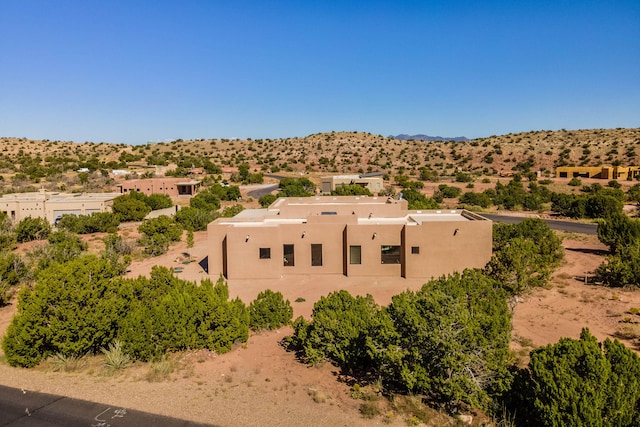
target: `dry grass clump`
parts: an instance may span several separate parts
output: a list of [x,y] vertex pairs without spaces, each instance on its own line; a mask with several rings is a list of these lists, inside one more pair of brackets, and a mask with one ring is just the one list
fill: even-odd
[[48,359],[48,363],[51,368],[54,372],[76,372],[81,370],[86,367],[87,363],[87,359],[85,356],[69,355],[65,355],[61,353],[57,353]]

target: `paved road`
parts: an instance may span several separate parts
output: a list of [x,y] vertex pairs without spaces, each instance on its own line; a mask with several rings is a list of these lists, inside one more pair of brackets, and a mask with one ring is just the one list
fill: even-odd
[[[597,224],[587,224],[565,221],[545,219],[544,221],[553,229],[586,234],[597,234]],[[495,222],[511,223],[512,224],[521,222],[525,217],[507,215],[485,214],[480,214],[483,216]]]
[[201,427],[212,426],[127,409],[108,405],[53,395],[0,386],[0,426],[21,427],[133,427],[142,426],[165,427]]
[[254,190],[247,191],[247,195],[257,199],[278,189],[278,184],[274,184],[272,185],[264,185]]

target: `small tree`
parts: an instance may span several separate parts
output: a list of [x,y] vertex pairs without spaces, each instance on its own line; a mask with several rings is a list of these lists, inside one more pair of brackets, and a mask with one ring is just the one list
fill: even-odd
[[36,240],[46,239],[51,231],[51,227],[45,218],[37,218],[27,217],[18,223],[15,232],[17,241],[21,243]]
[[268,289],[259,293],[255,300],[251,302],[249,307],[250,319],[250,327],[255,330],[266,329],[276,329],[282,326],[289,324],[293,316],[293,309],[290,304],[289,300],[285,300],[281,292],[274,292]]
[[579,340],[563,338],[557,344],[545,346],[532,351],[528,367],[518,373],[513,388],[514,399],[511,405],[521,425],[532,426],[637,426],[640,422],[640,358],[618,341],[605,340],[601,345],[587,329],[583,329]]

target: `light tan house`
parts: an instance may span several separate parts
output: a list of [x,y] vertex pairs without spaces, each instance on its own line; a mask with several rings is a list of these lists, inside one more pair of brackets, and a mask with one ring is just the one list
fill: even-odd
[[42,190],[38,192],[6,194],[0,197],[0,210],[4,212],[13,220],[18,222],[27,217],[38,217],[47,219],[50,223],[54,223],[56,219],[65,214],[84,215],[89,215],[94,212],[111,212],[112,200],[121,194],[115,193],[69,193],[49,192]]
[[321,178],[321,190],[323,194],[329,194],[339,186],[342,185],[358,185],[368,189],[372,194],[376,194],[383,190],[384,184],[383,177],[383,173],[379,172],[372,172],[374,173],[355,175],[343,175],[325,176]]
[[556,168],[556,178],[572,178],[576,177],[589,178],[606,179],[611,180],[618,179],[623,180],[640,178],[640,166],[615,166],[581,167],[565,166]]
[[208,257],[208,273],[216,278],[221,274],[229,279],[280,278],[286,275],[329,274],[351,276],[384,276],[428,279],[468,268],[484,267],[492,254],[492,222],[476,214],[462,210],[408,211],[406,200],[395,200],[382,197],[347,196],[343,197],[320,196],[305,198],[279,198],[268,209],[248,209],[232,218],[220,218],[208,225],[209,250]]
[[191,196],[195,195],[200,187],[201,181],[189,180],[182,178],[149,178],[147,179],[137,179],[127,180],[117,185],[120,189],[120,193],[125,194],[135,190],[143,193],[148,196],[152,194],[164,194],[170,197],[187,196]]

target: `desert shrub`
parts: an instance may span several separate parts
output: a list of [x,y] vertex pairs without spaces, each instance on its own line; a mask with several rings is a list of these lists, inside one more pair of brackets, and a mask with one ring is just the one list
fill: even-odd
[[175,221],[180,224],[181,224],[184,229],[194,231],[202,231],[207,229],[207,225],[219,217],[219,215],[216,211],[191,207],[184,207],[176,212],[175,217]]
[[343,184],[338,186],[333,190],[331,191],[331,195],[338,196],[362,195],[371,196],[373,195],[367,188],[356,184],[352,184],[348,185],[347,184]]
[[[487,407],[492,393],[500,394],[509,387],[509,375],[507,371],[511,325],[509,312],[504,292],[496,282],[478,270],[466,270],[462,275],[458,273],[429,282],[418,292],[407,291],[393,297],[388,312],[394,327],[395,335],[374,336],[375,348],[383,350],[378,352],[383,380],[391,387],[397,387],[416,394],[425,394],[433,401],[454,406],[467,405],[474,407]],[[385,341],[390,341],[385,347]]]
[[101,348],[101,351],[105,357],[105,367],[111,370],[121,370],[128,366],[131,362],[131,358],[128,354],[124,352],[122,342],[116,338],[113,342],[108,345],[108,348]]
[[427,197],[423,194],[415,190],[409,189],[404,189],[402,192],[402,197],[407,200],[408,204],[408,208],[414,210],[418,210],[437,209],[440,207],[436,200],[432,198]]
[[139,296],[131,301],[128,312],[119,322],[119,335],[127,352],[137,359],[148,360],[159,357],[167,351],[205,348],[221,353],[229,351],[234,343],[248,340],[249,312],[240,299],[229,300],[227,285],[220,279],[215,285],[209,280],[202,281],[200,286],[177,278],[166,268],[154,267],[149,279],[142,277],[124,282],[128,289],[126,293]]
[[353,297],[346,290],[331,293],[314,304],[311,321],[309,322],[300,317],[294,321],[294,334],[290,341],[292,347],[298,349],[305,360],[311,364],[316,364],[324,360],[328,359],[341,366],[354,369],[365,369],[374,365],[372,339],[377,330],[391,327],[389,318],[375,302],[371,295]]
[[38,270],[43,270],[55,263],[64,263],[74,259],[79,256],[86,250],[88,245],[84,242],[75,234],[65,231],[58,231],[50,234],[48,240],[48,244],[37,248],[29,253],[30,257],[37,261]]
[[158,217],[146,220],[137,228],[142,235],[140,239],[140,243],[145,246],[145,252],[150,255],[156,256],[166,252],[170,243],[175,242],[180,240],[182,235],[182,227],[172,218],[164,215]]
[[434,199],[438,202],[441,202],[445,198],[455,198],[459,197],[462,191],[459,187],[449,186],[445,184],[439,184],[438,189],[434,195]]
[[146,198],[145,202],[152,210],[156,210],[169,208],[173,206],[173,202],[169,196],[165,194],[151,194]]
[[240,204],[236,204],[234,205],[225,207],[222,211],[220,215],[221,217],[226,218],[230,218],[235,216],[244,210],[244,207]]
[[455,181],[458,182],[472,182],[475,178],[470,174],[462,172],[456,172],[455,175]]
[[492,200],[488,195],[484,193],[466,192],[460,196],[459,201],[460,204],[467,205],[479,206],[483,208],[487,208],[492,205]]
[[640,360],[637,355],[617,340],[613,341],[608,339],[601,343],[584,328],[579,340],[564,338],[557,343],[533,350],[527,367],[519,372],[513,386],[513,399],[511,405],[519,425],[530,426],[563,426],[567,425],[604,426],[638,426],[640,422]]
[[261,206],[263,207],[267,207],[277,200],[278,196],[271,194],[266,194],[268,195],[261,196],[258,200]]
[[279,197],[307,197],[315,195],[316,186],[309,179],[305,178],[285,178],[280,180],[279,185],[279,191],[277,195]]
[[109,212],[95,212],[90,215],[78,215],[66,214],[61,217],[57,224],[57,227],[78,234],[89,234],[99,232],[107,232],[112,233],[116,231],[120,221],[116,214]]
[[103,239],[105,245],[105,252],[108,256],[112,254],[119,255],[129,255],[133,253],[134,247],[132,243],[126,240],[122,237],[116,234],[111,234]]
[[92,256],[83,256],[63,264],[54,264],[40,273],[33,290],[25,288],[19,294],[18,311],[8,328],[2,343],[8,363],[14,366],[31,367],[48,357],[57,353],[67,356],[76,356],[91,352],[95,353],[114,339],[117,331],[116,324],[117,319],[125,314],[126,307],[109,285],[111,279],[121,273],[121,268],[110,261]]
[[17,241],[21,243],[36,240],[46,239],[51,231],[51,227],[47,220],[43,218],[26,217],[17,224],[15,231]]
[[569,186],[573,186],[577,187],[581,185],[582,185],[582,181],[578,178],[574,177],[568,183]]
[[266,329],[276,329],[285,325],[289,324],[293,316],[293,309],[290,304],[289,300],[285,300],[281,292],[274,292],[268,289],[259,293],[255,300],[251,302],[249,306],[250,322],[251,328],[255,330]]
[[152,209],[139,197],[134,194],[139,193],[132,190],[131,194],[118,196],[113,200],[112,209],[113,213],[117,215],[118,219],[123,222],[130,221],[141,221]]
[[543,220],[532,218],[528,218],[517,224],[495,224],[493,235],[493,255],[485,270],[488,275],[494,278],[512,294],[518,294],[529,288],[542,286],[548,283],[553,269],[558,266],[564,256],[561,241]]
[[18,254],[12,252],[6,251],[0,251],[0,307],[8,303],[12,295],[12,288],[27,276],[28,272],[27,267],[22,259]]

